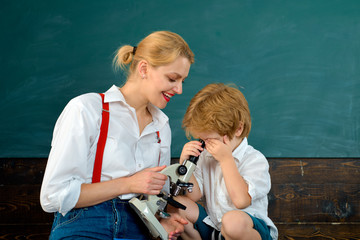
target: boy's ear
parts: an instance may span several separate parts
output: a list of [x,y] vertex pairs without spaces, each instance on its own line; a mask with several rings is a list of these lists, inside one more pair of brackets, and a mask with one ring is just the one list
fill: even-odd
[[235,133],[236,138],[237,137],[240,137],[243,131],[244,127],[244,123],[242,122],[240,122],[239,126]]

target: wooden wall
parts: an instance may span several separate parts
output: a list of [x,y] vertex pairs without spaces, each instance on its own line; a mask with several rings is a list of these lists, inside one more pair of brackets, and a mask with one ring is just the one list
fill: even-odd
[[[272,187],[269,197],[269,215],[278,227],[279,231],[279,239],[360,239],[360,159],[356,158],[348,159],[318,159],[270,158],[269,162],[272,179]],[[40,187],[47,159],[12,159],[0,159],[0,239],[47,239],[50,231],[53,215],[42,211],[39,201]]]
[[360,159],[270,159],[270,171],[272,178],[272,187],[269,197],[269,215],[278,227],[280,235],[280,239],[360,239]]
[[51,227],[53,216],[53,214],[45,213],[42,209],[39,201],[40,189],[47,159],[1,159],[0,172],[0,239],[48,239]]

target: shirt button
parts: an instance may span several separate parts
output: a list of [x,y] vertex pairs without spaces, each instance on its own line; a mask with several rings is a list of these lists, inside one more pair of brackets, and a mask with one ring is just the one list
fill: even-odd
[[138,164],[138,167],[141,168],[143,166],[140,164]]

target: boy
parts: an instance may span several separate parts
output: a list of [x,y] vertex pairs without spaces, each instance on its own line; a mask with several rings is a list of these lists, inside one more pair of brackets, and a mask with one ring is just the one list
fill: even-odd
[[[247,140],[251,127],[251,119],[247,101],[241,92],[237,88],[218,83],[220,84],[209,84],[196,94],[190,103],[184,116],[183,125],[188,137],[192,136],[206,141],[205,150],[201,148],[201,143],[197,141],[192,141],[185,144],[180,157],[180,163],[189,158],[190,155],[199,156],[201,151],[203,150],[191,180],[194,185],[193,192],[176,198],[188,207],[185,211],[180,210],[180,214],[184,216],[190,222],[185,227],[185,232],[180,236],[184,239],[225,239],[229,240],[236,239],[277,239],[278,235],[277,229],[267,215],[268,200],[267,196],[271,184],[267,159],[263,155],[248,144]],[[205,200],[205,208],[196,203],[202,196]]]

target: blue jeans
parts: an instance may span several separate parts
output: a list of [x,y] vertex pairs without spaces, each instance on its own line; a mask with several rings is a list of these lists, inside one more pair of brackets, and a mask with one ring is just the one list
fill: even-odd
[[127,201],[116,198],[94,206],[84,208],[74,209],[69,212],[64,216],[59,213],[55,213],[54,220],[49,240],[66,239],[99,239],[104,240],[108,239],[111,240],[115,238],[124,239],[151,239],[147,228],[142,221],[132,209]]

